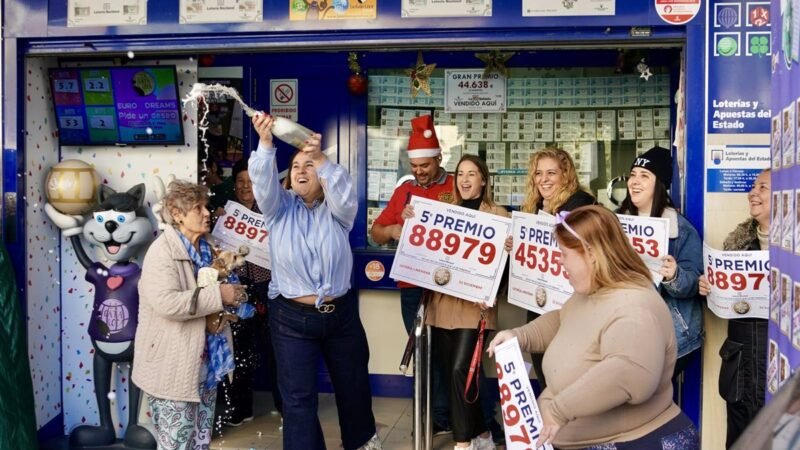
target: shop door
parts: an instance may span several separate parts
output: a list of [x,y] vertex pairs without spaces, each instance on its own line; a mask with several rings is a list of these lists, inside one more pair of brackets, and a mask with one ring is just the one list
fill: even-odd
[[[309,129],[322,134],[322,146],[329,158],[349,168],[352,175],[356,173],[348,164],[350,152],[349,138],[350,106],[350,95],[347,90],[346,80],[349,75],[346,53],[328,53],[324,54],[269,54],[250,57],[245,65],[250,74],[251,82],[252,107],[267,112],[276,107],[287,109],[296,107],[296,121]],[[295,151],[294,147],[275,139],[279,174],[288,169],[290,159]],[[318,373],[320,392],[334,392],[324,361],[320,357]],[[256,374],[256,389],[267,390],[267,373],[259,366],[260,372]],[[258,136],[247,123],[248,136],[252,152],[258,147]],[[272,112],[288,118],[288,114]]]
[[[347,90],[346,80],[348,73],[345,54],[337,53],[315,54],[298,54],[275,54],[259,55],[257,61],[251,61],[251,70],[253,106],[258,109],[285,117],[295,116],[297,122],[323,136],[322,146],[332,160],[337,161],[348,167],[349,145],[349,94]],[[276,139],[279,172],[285,170],[294,151],[293,147]],[[258,136],[249,128],[251,146],[253,150],[257,147]]]

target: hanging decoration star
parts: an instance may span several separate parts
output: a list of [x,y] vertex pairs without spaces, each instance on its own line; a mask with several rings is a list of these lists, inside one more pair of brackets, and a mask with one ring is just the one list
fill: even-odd
[[642,78],[646,81],[649,81],[649,79],[652,75],[652,74],[649,67],[646,63],[644,58],[643,57],[638,65],[637,63],[636,69],[640,74],[640,78]]
[[493,50],[487,53],[475,53],[475,57],[479,59],[486,64],[486,65],[483,75],[484,79],[494,72],[496,72],[504,77],[508,77],[508,70],[505,64],[515,54],[514,52],[504,53],[498,52],[497,50]]
[[406,69],[405,72],[410,78],[410,85],[412,98],[415,98],[420,91],[425,92],[429,97],[431,93],[429,82],[430,77],[437,64],[424,64],[422,53],[418,52],[416,65],[410,69]]

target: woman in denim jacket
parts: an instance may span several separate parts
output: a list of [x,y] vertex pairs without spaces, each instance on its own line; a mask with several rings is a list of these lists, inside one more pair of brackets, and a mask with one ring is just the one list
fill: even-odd
[[672,178],[672,157],[666,149],[654,147],[635,159],[631,167],[626,198],[617,212],[623,214],[665,218],[669,220],[669,244],[668,253],[659,272],[664,277],[659,286],[659,292],[667,304],[671,313],[678,343],[677,360],[673,376],[673,380],[683,371],[690,361],[693,353],[701,347],[703,336],[702,301],[698,293],[698,277],[702,272],[702,242],[697,231],[686,218],[676,211],[667,190]]

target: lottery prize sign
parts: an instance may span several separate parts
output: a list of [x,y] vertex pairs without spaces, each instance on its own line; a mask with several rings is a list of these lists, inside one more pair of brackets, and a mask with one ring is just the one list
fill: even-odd
[[569,282],[568,275],[561,263],[562,254],[558,247],[554,232],[555,217],[541,214],[537,215],[514,211],[512,215],[513,224],[512,228],[513,244],[509,276],[508,299],[509,303],[542,314],[549,311],[560,309],[573,293],[573,288]]
[[717,316],[724,319],[747,318],[757,318],[768,319],[770,306],[769,301],[770,288],[769,273],[769,251],[722,251],[714,249],[704,243],[703,256],[705,264],[705,276],[710,286],[710,291],[707,297],[708,308]]
[[[540,435],[540,431],[543,426],[543,420],[532,388],[529,379],[517,338],[515,337],[504,342],[495,348],[496,369],[506,441],[506,450],[533,450]],[[539,448],[549,450],[553,449],[552,445],[548,443]]]
[[263,215],[254,212],[234,201],[228,201],[225,206],[225,215],[218,219],[212,232],[217,245],[227,250],[235,251],[242,245],[249,247],[249,253],[245,256],[245,260],[266,269],[270,269],[269,245],[268,234]]
[[415,217],[405,221],[390,275],[394,279],[470,301],[493,305],[502,277],[507,257],[504,247],[505,238],[511,231],[511,219],[492,214],[414,196],[410,203],[414,209]]
[[669,231],[669,220],[664,218],[647,217],[617,214],[619,220],[625,233],[634,249],[651,272],[655,284],[657,285],[662,281],[663,277],[659,272],[663,264],[663,258],[668,255]]

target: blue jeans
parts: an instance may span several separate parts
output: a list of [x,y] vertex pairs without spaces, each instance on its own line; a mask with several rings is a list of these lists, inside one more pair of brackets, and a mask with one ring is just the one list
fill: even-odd
[[610,443],[593,445],[585,448],[584,450],[639,450],[643,449],[652,450],[700,450],[699,433],[689,418],[681,412],[679,415],[660,427],[646,435],[637,439],[631,441],[616,443]]
[[318,384],[317,375],[320,355],[324,358],[334,388],[343,446],[345,450],[357,449],[365,444],[377,432],[372,408],[368,369],[369,351],[366,335],[359,316],[357,299],[352,292],[334,301],[336,308],[334,312],[325,314],[280,296],[270,301],[270,325],[278,369],[278,384],[283,402],[283,449],[288,450],[318,450],[326,448],[318,415]]

